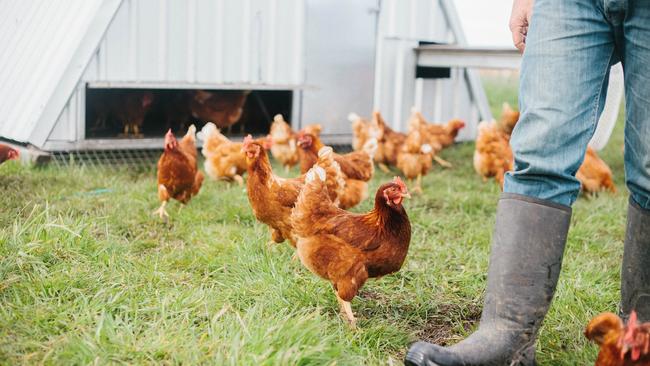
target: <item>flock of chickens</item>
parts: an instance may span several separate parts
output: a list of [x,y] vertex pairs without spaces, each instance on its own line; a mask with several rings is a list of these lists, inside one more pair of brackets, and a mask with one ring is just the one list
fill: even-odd
[[170,129],[174,122],[180,122],[180,126],[183,131],[189,121],[193,120],[210,121],[218,121],[220,129],[229,127],[238,122],[243,115],[243,107],[250,92],[234,90],[216,91],[195,90],[170,93],[155,93],[151,91],[132,91],[126,92],[119,90],[115,91],[105,90],[99,95],[90,94],[89,99],[89,107],[94,113],[95,121],[91,130],[101,130],[116,122],[124,131],[118,137],[129,138],[144,138],[143,129],[146,116],[154,110],[159,109],[164,117],[163,125]]
[[[268,136],[254,140],[249,134],[242,142],[230,141],[213,123],[207,123],[198,134],[193,124],[179,142],[170,129],[165,137],[164,150],[158,162],[158,195],[162,205],[154,213],[167,220],[166,204],[172,198],[186,204],[200,189],[205,177],[198,167],[197,137],[203,141],[202,153],[205,158],[205,171],[213,180],[229,180],[244,185],[243,173],[247,173],[246,189],[250,205],[256,218],[269,227],[271,242],[280,243],[286,241],[296,249],[296,256],[305,267],[332,284],[342,314],[354,328],[356,322],[350,302],[369,278],[377,278],[399,271],[406,257],[411,239],[411,225],[402,201],[411,197],[405,183],[398,177],[381,185],[375,193],[373,209],[365,213],[352,213],[345,210],[357,205],[368,197],[368,182],[373,177],[375,162],[383,171],[390,172],[389,166],[397,167],[405,178],[415,182],[413,192],[422,193],[421,178],[430,171],[434,161],[444,167],[453,166],[437,156],[442,149],[453,144],[458,133],[465,125],[461,120],[452,120],[442,125],[427,122],[419,112],[413,110],[407,134],[391,130],[379,112],[374,112],[370,120],[351,113],[354,152],[338,154],[320,141],[321,125],[310,125],[298,132],[293,131],[281,115],[275,116]],[[615,314],[605,313],[593,318],[585,331],[585,336],[600,345],[601,349],[596,365],[650,365],[650,323],[639,325],[633,313],[626,325]],[[508,141],[520,114],[505,103],[500,121],[480,122],[473,162],[476,170],[483,178],[494,177],[502,186],[505,173],[513,168],[513,155]],[[585,192],[615,191],[610,168],[589,147],[585,160],[577,175]],[[299,165],[301,174],[294,178],[283,178],[274,174],[269,155],[273,156],[287,171],[293,166]],[[0,161],[18,158],[18,151],[0,144]]]

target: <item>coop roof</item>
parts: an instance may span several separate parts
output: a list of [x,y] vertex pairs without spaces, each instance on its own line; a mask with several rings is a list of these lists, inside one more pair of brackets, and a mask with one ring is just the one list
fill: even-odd
[[0,137],[21,142],[28,142],[38,146],[44,143],[77,84],[117,10],[122,0],[68,0],[62,1],[40,0],[22,0],[18,1],[0,1],[0,44],[2,48],[0,55]]

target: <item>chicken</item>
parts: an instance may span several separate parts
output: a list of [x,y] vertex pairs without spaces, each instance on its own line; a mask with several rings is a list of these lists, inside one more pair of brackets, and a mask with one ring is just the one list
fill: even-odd
[[503,103],[501,117],[499,121],[499,125],[501,130],[509,136],[511,135],[514,128],[519,119],[520,113],[519,111],[515,110],[507,103]]
[[244,184],[242,176],[246,169],[246,159],[245,155],[242,151],[242,143],[231,142],[227,137],[220,133],[219,129],[213,123],[208,122],[197,135],[198,139],[203,141],[202,155],[205,157],[204,168],[209,177],[215,180],[235,180],[240,186]]
[[291,129],[290,125],[286,122],[281,114],[277,114],[274,118],[270,128],[270,132],[269,137],[271,141],[271,153],[274,158],[284,166],[286,171],[298,163],[298,155],[295,132]]
[[302,131],[313,135],[319,137],[322,131],[322,125],[318,124],[311,124],[306,126],[300,131]]
[[1,164],[8,160],[18,160],[20,155],[18,151],[18,150],[15,149],[3,144],[0,144],[0,164]]
[[139,138],[143,138],[142,128],[146,114],[151,107],[153,100],[153,94],[150,92],[129,92],[117,95],[116,103],[113,107],[114,114],[123,125],[124,129],[122,136],[127,137],[131,136]]
[[208,92],[209,91],[197,90],[189,102],[191,114],[195,119],[206,121],[211,121],[217,125],[217,127],[222,128],[228,127],[238,122],[243,113],[243,107],[250,92],[233,90]]
[[636,314],[633,310],[626,325],[624,325],[622,320],[616,315],[612,313],[602,313],[591,320],[584,331],[585,337],[599,345],[600,351],[594,366],[650,366],[650,323],[638,324]]
[[387,124],[379,112],[375,110],[371,123],[371,128],[378,130],[378,148],[374,159],[378,164],[381,170],[387,173],[390,172],[388,165],[396,166],[397,160],[397,155],[407,137],[406,134],[394,131]]
[[460,130],[465,127],[465,123],[458,119],[453,119],[442,125],[427,122],[419,111],[413,109],[409,124],[409,132],[418,129],[423,137],[423,142],[429,144],[434,150],[433,159],[439,164],[444,167],[450,168],[453,165],[437,156],[438,152],[442,149],[453,145]]
[[[374,172],[373,155],[373,141],[366,144],[367,150],[356,151],[341,155],[335,153],[334,158],[340,166],[343,173],[347,178],[356,179],[364,181],[369,181],[372,177]],[[313,165],[316,161],[317,157],[317,152],[324,146],[319,137],[309,133],[301,132],[298,137],[298,145],[300,149],[300,163],[301,173],[306,173]]]
[[495,120],[491,121],[482,121],[478,126],[478,133],[473,160],[473,164],[476,171],[485,181],[493,176],[503,189],[504,178],[505,172],[512,170],[514,161],[512,151],[509,142],[509,136],[502,132]]
[[353,139],[352,143],[352,147],[354,151],[360,151],[368,140],[372,138],[378,140],[379,136],[379,131],[378,126],[363,118],[355,113],[350,113],[348,116],[348,120],[352,123]]
[[[371,139],[366,142],[363,150],[349,153],[344,155],[334,154],[334,159],[339,165],[345,181],[345,186],[343,194],[339,198],[341,208],[351,208],[367,198],[367,182],[371,179],[374,172],[373,156],[377,148],[377,143],[375,139]],[[318,157],[317,152],[324,146],[318,137],[308,133],[300,132],[298,141],[301,173],[306,173],[316,162]]]
[[599,157],[593,148],[587,147],[585,158],[582,164],[576,174],[576,178],[581,182],[583,192],[590,194],[597,193],[604,190],[608,190],[612,193],[616,193],[616,188],[613,182],[613,177],[612,172],[608,165]]
[[420,130],[416,129],[409,133],[397,157],[397,166],[409,181],[416,180],[416,184],[413,191],[422,194],[421,180],[422,176],[427,174],[432,166],[432,159],[435,154],[434,149],[427,143],[425,143]]
[[[284,167],[287,172],[293,166],[297,164],[299,160],[298,151],[296,144],[297,134],[291,129],[290,125],[286,122],[281,114],[275,116],[270,129],[269,139],[271,140],[271,152],[274,158],[280,162]],[[323,127],[319,124],[312,124],[304,127],[302,131],[319,137]]]
[[315,166],[306,174],[306,182],[291,213],[291,218],[297,241],[297,253],[303,265],[317,275],[331,282],[343,313],[354,328],[356,321],[351,306],[351,302],[368,278],[378,278],[398,271],[404,262],[410,244],[411,228],[409,218],[402,204],[403,199],[409,196],[407,188],[399,178],[380,186],[376,194],[374,207],[370,212],[363,214],[354,214],[339,208],[330,200],[325,186],[326,174],[322,168]]
[[[300,190],[304,183],[304,174],[297,178],[285,179],[274,175],[268,156],[263,146],[263,140],[253,140],[249,134],[244,140],[242,151],[246,154],[248,176],[247,183],[247,192],[250,204],[256,219],[269,226],[272,242],[279,243],[289,239],[291,246],[295,246],[295,240],[292,233],[292,227],[290,219],[291,210],[294,206]],[[324,149],[319,156],[318,165],[330,172],[335,171],[339,168],[335,163],[331,149]],[[341,177],[333,174],[328,179],[327,186],[340,192]]]
[[164,208],[171,197],[185,204],[195,195],[199,192],[204,178],[203,174],[198,170],[197,163],[197,151],[195,141],[195,136],[196,128],[192,124],[184,137],[178,142],[170,129],[165,136],[164,151],[158,162],[157,183],[158,181],[158,195],[159,199],[162,203],[159,209],[153,213],[159,215],[161,219],[166,220],[169,216]]
[[[421,144],[427,144],[431,147],[432,151],[431,155],[433,160],[437,162],[440,165],[447,168],[451,168],[452,164],[439,157],[438,153],[444,148],[439,139],[444,139],[446,135],[445,128],[442,126],[427,123],[422,114],[413,107],[411,116],[408,123],[408,130],[410,134],[414,131],[418,131],[421,137]],[[435,130],[435,133],[430,131]]]

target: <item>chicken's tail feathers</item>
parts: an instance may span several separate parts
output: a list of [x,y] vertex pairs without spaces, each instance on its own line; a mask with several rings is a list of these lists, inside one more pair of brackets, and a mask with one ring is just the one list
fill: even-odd
[[328,146],[323,146],[318,152],[318,157],[321,158],[328,158],[333,154],[333,150],[332,147]]
[[200,131],[196,133],[196,135],[197,139],[204,142],[206,141],[213,135],[218,131],[218,129],[215,124],[211,122],[207,122]]
[[313,167],[307,172],[306,177],[306,183],[310,183],[315,181],[317,176],[321,182],[324,182],[326,178],[326,174],[325,170],[321,167],[317,165]]
[[378,141],[376,137],[372,137],[366,141],[361,149],[365,152],[372,158],[374,159],[374,157],[378,149]]
[[433,150],[432,146],[430,144],[426,143],[424,144],[422,144],[420,148],[421,153],[426,154],[428,154],[432,152]]
[[196,139],[196,127],[193,123],[188,129],[186,134],[185,137],[191,137],[195,139]]

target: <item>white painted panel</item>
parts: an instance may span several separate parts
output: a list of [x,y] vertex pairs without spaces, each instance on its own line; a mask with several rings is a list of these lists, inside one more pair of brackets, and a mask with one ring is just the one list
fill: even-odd
[[134,53],[136,65],[135,74],[140,80],[156,80],[159,75],[159,70],[156,66],[158,62],[161,45],[159,42],[160,23],[166,20],[156,16],[151,16],[152,9],[164,6],[165,1],[153,0],[138,0],[133,7],[136,13],[133,19],[135,19],[137,32],[131,39],[135,41],[131,46],[130,52]]
[[99,46],[99,56],[93,70],[88,70],[83,79],[90,82],[137,83],[180,84],[238,84],[300,86],[304,81],[304,50],[305,0],[124,0],[108,31],[105,39]]
[[358,0],[353,2],[345,0],[310,0],[308,3],[306,53],[306,83],[308,87],[303,93],[302,119],[304,123],[323,123],[323,134],[351,134],[351,129],[347,116],[351,111],[363,115],[370,115],[372,107],[374,68],[376,13],[369,11],[377,6],[377,0]]
[[[0,136],[22,142],[30,142],[35,134],[39,135],[37,143],[51,133],[53,126],[68,98],[70,79],[81,73],[88,60],[84,41],[99,35],[93,30],[93,21],[97,20],[101,10],[112,15],[117,6],[117,2],[109,0],[74,0],[60,1],[38,0],[22,0],[20,1],[0,1],[0,95]],[[58,92],[63,87],[64,92]],[[37,125],[41,121],[44,125]]]

